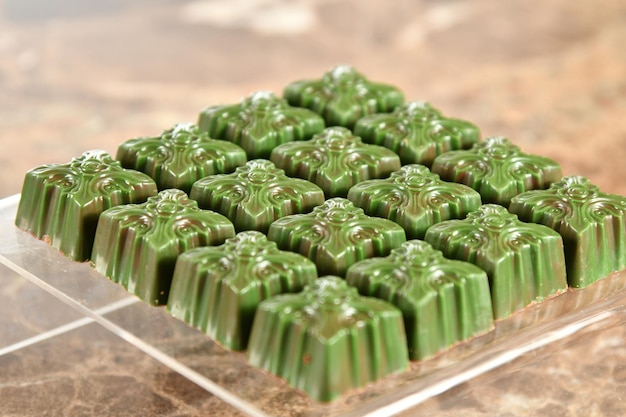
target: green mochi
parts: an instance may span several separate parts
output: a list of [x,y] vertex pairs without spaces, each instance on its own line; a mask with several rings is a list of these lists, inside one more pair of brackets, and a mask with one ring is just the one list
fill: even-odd
[[404,228],[408,238],[417,238],[422,239],[430,226],[449,219],[461,219],[481,205],[481,195],[471,188],[461,184],[451,183],[440,180],[438,175],[430,172],[425,166],[417,165],[405,165],[402,169],[391,174],[390,178],[385,179],[364,181],[350,188],[347,198],[357,206],[362,208],[368,215],[386,218],[395,222]]
[[106,152],[96,150],[83,153],[81,157],[72,159],[69,164],[48,164],[30,170],[25,177],[15,222],[17,227],[29,231],[38,238],[49,241],[52,247],[59,249],[62,253],[76,261],[84,261],[89,259],[92,253],[97,224],[100,214],[107,209],[118,205],[144,202],[149,197],[157,194],[157,186],[150,177],[140,172],[125,169]]
[[257,230],[265,233],[273,221],[284,216],[309,212],[316,206],[321,205],[324,201],[324,193],[322,189],[309,181],[287,177],[282,169],[276,168],[272,162],[265,160],[254,160],[249,162],[244,166],[237,168],[234,174],[215,175],[209,176],[196,182],[193,186],[190,197],[198,202],[200,207],[216,211],[228,217],[234,224],[238,231],[251,230]]
[[189,193],[194,182],[209,175],[228,173],[232,172],[235,168],[244,164],[247,159],[245,151],[238,146],[226,141],[211,139],[206,133],[202,132],[194,124],[179,124],[170,129],[165,131],[158,137],[143,137],[129,140],[118,147],[116,158],[121,162],[122,166],[144,172],[154,179],[160,190],[172,188],[177,188]]
[[406,241],[406,236],[402,227],[387,219],[376,218],[365,215],[362,209],[355,207],[348,199],[334,198],[313,209],[313,213],[287,216],[277,220],[271,225],[268,234],[269,239],[277,242],[279,248],[299,253],[315,262],[319,275],[333,275],[344,276],[348,268],[353,264],[368,257],[388,255],[391,250]]
[[554,161],[545,157],[523,153],[518,146],[511,143],[508,139],[500,137],[492,137],[476,144],[469,150],[451,151],[438,156],[433,162],[432,171],[440,176],[443,180],[465,184],[479,192],[484,203],[495,203],[507,207],[513,197],[525,191],[548,188],[550,184],[561,179],[562,175],[561,167]]
[[291,106],[284,100],[269,92],[256,92],[237,104],[212,106],[205,109],[200,113],[198,123],[200,130],[205,131],[213,138],[227,140],[236,144],[245,150],[249,159],[268,158],[273,148],[283,143],[310,139],[313,135],[322,131],[325,126],[324,119],[314,112],[306,109]]
[[539,302],[547,297],[561,293],[567,289],[567,285],[563,241],[558,233],[546,226],[521,222],[518,218],[499,205],[490,204],[482,206],[476,211],[471,213],[463,220],[449,220],[432,226],[426,233],[425,240],[447,257],[473,263],[486,271],[489,276],[494,318],[499,319],[504,318],[534,302]]
[[530,191],[519,195],[511,200],[510,211],[517,214],[524,221],[544,224],[560,233],[564,241],[568,280],[570,287],[584,287],[616,271],[626,268],[626,197],[619,196],[602,192],[586,178],[578,176],[569,176],[552,185],[548,190]]
[[358,136],[354,136],[348,129],[337,127],[326,129],[308,141],[286,143],[273,150],[270,159],[279,168],[283,169],[288,176],[302,178],[314,183],[323,189],[327,198],[338,197],[345,197],[352,186],[364,180],[383,178],[400,169],[401,165],[399,157],[389,149],[380,146],[364,144]]
[[286,380],[291,385],[305,392],[316,401],[331,401],[352,389],[360,387],[393,373],[405,370],[408,366],[408,356],[404,326],[400,310],[385,301],[359,295],[356,288],[348,286],[342,278],[328,276],[320,278],[300,293],[274,296],[260,303],[255,317],[247,355],[249,361],[252,365],[266,370]]
[[123,285],[128,291],[135,294],[148,303],[155,305],[166,304],[176,261],[179,254],[195,247],[220,244],[226,239],[235,235],[234,227],[228,219],[217,213],[207,210],[200,210],[195,201],[188,199],[186,194],[179,190],[164,190],[143,204],[118,206],[105,211],[99,218],[93,252],[93,260],[96,271]]
[[301,291],[305,285],[313,282],[317,277],[316,265],[303,256],[291,252],[281,251],[261,233],[253,231],[238,233],[234,238],[227,239],[223,245],[214,247],[208,246],[189,250],[179,256],[176,263],[167,308],[172,315],[199,329],[228,348],[235,350],[241,350],[246,348],[256,308],[261,301],[277,294]]
[[480,131],[477,126],[466,121],[444,117],[439,111],[426,102],[414,101],[400,106],[390,114],[375,114],[364,117],[357,122],[354,131],[355,135],[360,136],[364,142],[385,146],[399,155],[403,164],[419,164],[431,166],[436,156],[446,152],[454,150],[469,149],[480,140]]
[[454,344],[487,332],[494,328],[491,299],[487,274],[480,268],[470,263],[444,258],[442,253],[424,241],[412,240],[393,250],[388,257],[367,259],[359,262],[349,268],[346,277],[347,283],[356,287],[362,295],[372,296],[386,300],[398,307],[403,313],[407,335],[410,357],[414,360],[421,360],[430,357]]
[[327,126],[339,126],[352,129],[359,119],[370,114],[389,112],[404,102],[404,94],[397,88],[387,84],[371,82],[353,68],[346,65],[334,67],[320,79],[296,81],[290,84],[284,89],[283,96],[291,105],[310,109],[323,117]]

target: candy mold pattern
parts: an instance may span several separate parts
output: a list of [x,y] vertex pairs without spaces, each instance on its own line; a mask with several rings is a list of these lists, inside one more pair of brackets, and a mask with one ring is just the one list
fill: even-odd
[[249,159],[268,158],[273,148],[283,143],[292,141],[307,140],[324,129],[325,125],[324,120],[314,112],[306,109],[291,106],[284,100],[279,98],[271,92],[256,92],[238,104],[212,106],[207,108],[200,113],[198,124],[201,130],[207,132],[211,137],[230,141],[242,147],[246,152]]
[[98,218],[103,211],[111,207],[124,204],[144,202],[147,198],[157,193],[157,186],[150,177],[137,171],[124,169],[121,164],[104,151],[95,150],[83,153],[81,157],[72,159],[69,164],[48,164],[30,170],[25,177],[15,223],[18,227],[30,232],[40,239],[44,239],[67,256],[77,261],[86,261],[91,256]]
[[545,157],[523,153],[520,148],[505,138],[499,137],[492,137],[474,145],[470,150],[450,151],[435,158],[432,168],[433,173],[438,174],[443,180],[461,183],[471,187],[481,194],[483,203],[496,203],[507,207],[514,196],[525,191],[547,188],[551,183],[560,180],[562,176],[561,167],[554,161]]
[[437,174],[433,174],[423,165],[404,165],[401,170],[391,173],[390,177],[385,179],[363,181],[350,188],[347,198],[357,206],[362,208],[368,215],[386,218],[397,223],[405,229],[408,238],[417,238],[422,239],[428,228],[433,225],[449,219],[462,219],[469,213],[476,210],[481,204],[481,195],[471,188],[464,185],[442,181]]
[[616,271],[626,268],[626,198],[602,192],[587,179],[579,176],[569,176],[553,184],[548,190],[528,191],[513,198],[509,211],[518,215],[523,221],[545,224],[560,233],[564,241],[568,280],[569,285],[576,288],[586,286]]
[[238,146],[229,142],[212,139],[204,132],[200,131],[197,126],[189,123],[176,125],[172,128],[165,131],[158,137],[146,137],[131,139],[118,147],[116,158],[124,167],[144,172],[154,179],[159,189],[177,188],[189,193],[194,182],[209,175],[228,173],[233,172],[235,168],[246,163],[247,157],[245,151]]
[[302,178],[311,181],[323,189],[327,198],[338,197],[346,197],[351,186],[368,179],[384,178],[401,167],[400,159],[394,152],[381,146],[364,144],[358,136],[354,136],[349,129],[338,127],[326,129],[308,141],[286,143],[273,150],[270,159],[278,167],[284,170],[289,176]]
[[352,67],[345,65],[334,68],[323,75],[320,79],[296,81],[288,85],[284,90],[283,95],[291,105],[311,109],[324,118],[327,126],[340,126],[352,129],[359,119],[370,114],[389,112],[404,102],[404,94],[398,89],[390,85],[370,81]]
[[119,283],[146,302],[156,305],[166,304],[175,266],[178,255],[194,247],[219,244],[235,234],[234,225],[225,217],[212,211],[199,209],[196,202],[189,199],[183,191],[172,189],[162,191],[156,196],[148,198],[146,203],[134,205],[125,205],[114,207],[102,213],[98,222],[93,251],[93,260],[95,269],[115,282]]
[[411,360],[423,360],[457,343],[485,333],[493,329],[493,316],[488,277],[484,270],[470,263],[444,258],[443,254],[426,242],[418,240],[411,240],[392,250],[389,256],[382,258],[378,257],[364,260],[353,265],[347,270],[346,283],[356,287],[362,295],[371,296],[386,300],[398,307],[403,314]]
[[563,242],[561,236],[547,226],[525,223],[499,205],[488,204],[471,213],[463,220],[448,220],[433,226],[426,231],[425,240],[447,257],[473,263],[486,271],[489,277],[494,318],[498,319],[506,317],[530,304],[565,291],[567,287]]
[[[126,169],[101,151],[88,152],[67,165],[45,165],[27,173],[15,223],[77,260],[88,260],[98,215],[103,225],[93,251],[95,268],[107,275],[123,263],[129,274],[114,278],[152,304],[166,302],[172,276],[176,275],[169,311],[231,349],[247,349],[249,361],[282,377],[317,400],[326,401],[389,374],[406,369],[408,357],[419,360],[436,355],[456,343],[490,331],[494,319],[502,319],[528,305],[566,290],[565,264],[570,286],[584,286],[625,265],[623,212],[626,198],[602,194],[583,177],[561,178],[560,166],[550,159],[524,154],[504,137],[479,140],[480,131],[471,123],[443,117],[439,111],[423,101],[403,104],[403,94],[393,87],[370,82],[349,66],[336,67],[320,80],[295,82],[284,90],[285,100],[265,92],[255,93],[237,105],[209,107],[199,117],[200,129],[190,124],[178,125],[156,138],[139,138],[126,142],[139,159],[152,160],[143,167],[164,187],[168,185],[161,172],[177,178],[176,187],[194,190],[190,183],[210,170],[225,171],[212,177],[229,178],[233,187],[220,205],[241,230],[249,228],[267,231],[272,242],[256,232],[235,233],[235,227],[219,214],[200,209],[183,191],[165,189],[157,196],[157,184],[145,174]],[[348,130],[327,124],[353,127],[371,142],[382,141],[402,154],[404,164],[414,159],[428,165],[434,156],[431,174],[425,166],[408,165],[400,170],[400,157],[385,147],[368,144]],[[436,175],[465,183],[481,193],[482,202],[508,205],[523,218],[550,226],[524,224],[499,205],[480,205],[479,195],[462,185],[443,182]],[[195,294],[207,294],[206,281],[222,284],[207,293],[220,301],[219,313],[211,315]],[[361,296],[338,277],[314,278],[313,273],[344,276],[364,294],[384,298],[389,302]],[[389,219],[370,217],[346,199],[346,195],[372,214],[405,223],[406,232]],[[303,191],[299,179],[283,179],[281,171],[316,182]],[[202,141],[214,149],[233,149],[227,158],[213,154],[209,148],[195,147]],[[267,348],[291,340],[301,344],[295,350]],[[439,249],[448,258],[467,260],[485,269],[484,273],[468,262],[460,273],[459,261],[442,258]],[[426,213],[412,212],[411,204],[427,204]],[[374,355],[372,362],[349,362],[361,355]],[[239,313],[224,319],[223,308],[235,308]],[[242,210],[249,219],[242,223],[233,211]],[[292,107],[288,103],[311,107],[326,119],[306,109]],[[423,237],[434,246],[415,240],[406,243],[406,238]],[[246,156],[231,143],[212,139],[224,139],[243,146]],[[257,305],[262,319],[250,320]],[[304,292],[278,295],[308,285]],[[367,313],[370,308],[391,320]],[[544,206],[535,200],[543,198],[552,202]],[[282,325],[280,336],[269,332]],[[117,154],[125,159],[124,143]],[[428,317],[437,317],[438,322],[426,323]],[[246,192],[259,195],[247,201]],[[351,357],[345,358],[348,339]]]
[[260,303],[254,323],[247,354],[250,363],[285,379],[292,385],[304,391],[313,398],[320,401],[329,401],[335,399],[348,390],[359,387],[393,373],[405,370],[408,366],[408,354],[401,312],[391,304],[376,298],[360,296],[355,288],[348,285],[342,277],[324,276],[309,285],[300,293],[275,296]]
[[308,213],[316,206],[321,205],[324,201],[324,191],[312,182],[286,176],[283,170],[278,168],[270,161],[258,159],[250,161],[242,167],[237,168],[233,174],[208,176],[194,183],[190,197],[198,202],[200,207],[216,211],[228,217],[234,224],[238,231],[251,230],[256,230],[266,233],[271,223],[277,219],[292,214]]
[[436,156],[452,150],[470,149],[480,138],[480,130],[472,123],[462,120],[444,117],[441,112],[425,102],[415,101],[398,107],[390,114],[375,114],[364,117],[357,122],[354,130],[354,134],[361,137],[364,142],[384,146],[392,150],[399,155],[403,164],[418,164],[431,166]]

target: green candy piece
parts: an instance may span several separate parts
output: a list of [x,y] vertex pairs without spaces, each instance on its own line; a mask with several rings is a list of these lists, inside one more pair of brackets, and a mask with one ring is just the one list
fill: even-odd
[[275,165],[285,171],[287,175],[301,178],[311,181],[322,188],[327,198],[336,197],[345,197],[352,186],[364,180],[388,177],[392,172],[400,169],[401,165],[399,157],[389,149],[380,146],[364,144],[358,136],[354,136],[348,129],[338,127],[328,128],[308,141],[287,143],[274,149],[270,158]]
[[209,136],[216,138],[230,141],[242,147],[246,152],[249,159],[262,158],[268,158],[273,148],[283,143],[292,141],[307,140],[324,129],[325,125],[324,120],[318,115],[310,110],[289,106],[286,101],[277,97],[272,92],[256,92],[238,104],[212,106],[205,109],[200,114],[198,123],[200,130],[208,132]]
[[393,250],[388,257],[363,260],[350,267],[346,277],[347,283],[356,287],[362,295],[378,297],[392,303],[402,311],[404,318],[410,355],[413,360],[425,359],[456,343],[487,332],[494,328],[488,277],[485,271],[470,263],[444,258],[442,253],[424,241],[412,240]]
[[476,210],[481,204],[481,195],[471,188],[461,184],[451,183],[440,180],[438,175],[430,172],[425,166],[417,165],[406,165],[399,171],[392,173],[390,178],[386,179],[364,181],[352,187],[348,193],[348,198],[357,206],[363,208],[368,215],[386,218],[395,222],[404,228],[409,238],[423,238],[428,228],[437,223],[451,219],[462,219],[470,212]]
[[514,196],[525,191],[548,188],[550,184],[561,179],[562,171],[559,165],[554,161],[545,157],[522,153],[519,147],[511,143],[508,139],[500,137],[492,137],[476,144],[470,150],[454,151],[448,152],[438,156],[433,163],[432,171],[440,175],[443,180],[461,183],[471,187],[480,193],[484,202],[500,204],[507,207]]
[[108,208],[123,204],[143,202],[150,196],[157,195],[157,186],[150,177],[140,172],[125,169],[106,152],[97,150],[83,153],[81,157],[72,159],[69,164],[48,164],[30,170],[25,177],[15,222],[17,227],[27,230],[40,239],[44,239],[67,256],[76,261],[84,261],[90,259],[98,219],[101,213]]
[[517,214],[524,221],[544,224],[560,233],[564,240],[568,279],[569,285],[573,287],[584,287],[616,271],[626,268],[626,197],[603,193],[585,177],[571,176],[551,185],[548,190],[525,192],[512,199],[509,211]]
[[392,114],[376,114],[365,117],[359,120],[354,129],[355,135],[359,136],[366,142],[384,146],[392,150],[400,156],[403,164],[419,164],[431,166],[436,156],[452,150],[469,149],[480,140],[480,129],[473,124],[463,120],[444,117],[439,111],[426,102],[415,101],[403,105],[395,109]]
[[277,295],[260,303],[254,322],[247,354],[250,363],[287,380],[289,384],[305,392],[316,401],[332,401],[351,389],[360,387],[393,373],[405,370],[409,366],[405,332],[401,312],[391,304],[374,298],[360,296],[355,288],[348,286],[343,279],[336,277],[322,277],[298,294]]
[[160,190],[172,188],[177,188],[189,193],[194,182],[209,175],[233,172],[235,168],[244,164],[247,159],[245,151],[238,146],[226,141],[211,139],[206,133],[199,131],[198,127],[192,124],[179,124],[170,129],[165,131],[158,137],[143,137],[129,140],[118,147],[116,158],[121,162],[122,166],[138,170],[147,174],[155,180]]
[[284,216],[289,215],[309,212],[316,206],[324,203],[324,192],[316,185],[308,181],[287,177],[282,169],[277,169],[272,162],[265,160],[254,160],[236,169],[235,173],[227,175],[214,175],[200,180],[193,185],[190,197],[198,202],[200,207],[214,210],[228,217],[235,225],[237,231],[250,230],[255,230],[266,232],[273,221]]
[[321,79],[296,81],[288,85],[285,89],[283,95],[291,105],[308,108],[325,118],[327,126],[340,126],[352,129],[359,119],[370,114],[390,112],[403,103],[404,99],[403,93],[397,88],[387,84],[371,82],[353,68],[345,65],[336,67],[323,75]]
[[406,241],[405,231],[400,226],[390,220],[371,217],[364,214],[363,210],[354,206],[348,199],[334,198],[326,201],[323,205],[313,208],[313,213],[287,216],[277,220],[270,226],[268,238],[276,242],[281,249],[300,253],[315,262],[319,275],[335,275],[344,276],[349,266],[368,257],[385,256],[394,248]]
[[485,270],[489,276],[494,317],[498,319],[504,318],[532,303],[561,292],[567,289],[563,241],[558,233],[546,226],[520,222],[518,218],[499,205],[490,204],[482,206],[476,211],[469,214],[465,220],[449,220],[433,226],[426,232],[425,239],[436,249],[441,250],[446,257],[471,262]]
[[192,249],[178,256],[167,307],[172,315],[199,329],[225,346],[234,350],[246,349],[254,315],[258,305],[261,301],[277,294],[298,292],[317,278],[316,266],[309,260],[298,254],[281,251],[261,233],[250,231],[240,233],[233,238],[227,239],[223,245],[215,247],[205,247]]
[[200,210],[195,201],[189,200],[184,192],[179,190],[164,190],[143,204],[117,206],[103,212],[98,223],[93,252],[93,260],[96,271],[119,283],[148,303],[155,305],[166,304],[176,260],[179,254],[189,249],[201,246],[221,244],[228,238],[235,235],[233,224],[222,215],[206,210]]

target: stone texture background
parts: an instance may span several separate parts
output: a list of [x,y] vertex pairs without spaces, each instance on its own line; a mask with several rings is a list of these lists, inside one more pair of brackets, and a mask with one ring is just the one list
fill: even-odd
[[104,149],[113,154],[121,142],[137,136],[156,135],[176,122],[195,121],[199,110],[208,105],[234,102],[256,90],[280,91],[289,81],[317,77],[336,64],[352,64],[371,79],[390,82],[404,90],[408,99],[428,100],[448,115],[468,119],[482,128],[484,136],[503,135],[520,145],[524,151],[549,156],[561,163],[566,174],[584,174],[607,191],[626,194],[623,182],[626,135],[626,4],[621,0],[546,0],[540,7],[523,0],[362,1],[352,0],[297,1],[159,0],[122,1],[72,0],[0,0],[0,140],[5,151],[0,155],[0,198],[19,192],[25,170],[49,162],[63,163],[89,149]]

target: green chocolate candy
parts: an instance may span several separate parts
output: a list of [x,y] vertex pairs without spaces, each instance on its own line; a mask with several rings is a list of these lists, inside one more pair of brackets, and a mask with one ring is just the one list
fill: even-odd
[[353,388],[357,388],[396,372],[405,370],[408,366],[408,353],[401,311],[383,300],[360,296],[355,288],[348,286],[343,279],[336,277],[323,277],[306,287],[304,291],[298,294],[279,295],[265,300],[259,305],[254,322],[247,354],[250,363],[287,380],[289,384],[305,392],[316,401],[331,401]]
[[240,233],[220,246],[196,248],[181,254],[177,261],[167,307],[172,315],[199,329],[230,349],[239,350],[246,348],[254,316],[258,305],[261,301],[277,294],[298,292],[317,278],[316,266],[309,260],[298,254],[278,250],[275,243],[268,240],[262,233],[251,231]]
[[274,164],[285,171],[287,175],[301,178],[311,181],[322,188],[327,198],[336,197],[345,197],[352,186],[364,180],[388,177],[392,172],[400,169],[401,165],[399,157],[389,149],[380,146],[364,144],[358,136],[354,136],[348,129],[338,127],[328,128],[308,141],[287,143],[275,148],[271,155],[271,159]]
[[190,124],[178,124],[171,129],[164,131],[160,137],[145,137],[132,139],[119,146],[116,157],[125,168],[131,168],[144,172],[154,179],[160,190],[172,188],[177,188],[189,193],[194,182],[205,176],[233,172],[235,168],[244,164],[247,159],[246,154],[243,149],[229,142],[212,139],[205,133],[198,130],[197,126]]
[[487,332],[494,328],[492,307],[487,274],[480,268],[470,263],[444,258],[442,253],[424,241],[412,240],[393,250],[388,257],[367,259],[359,262],[349,268],[346,277],[347,283],[358,288],[362,295],[378,297],[392,303],[402,311],[407,335],[410,357],[414,360],[425,359],[456,343]]
[[323,205],[313,208],[313,213],[287,216],[277,220],[270,226],[268,238],[276,242],[281,249],[300,253],[315,262],[319,275],[335,275],[344,276],[349,266],[368,257],[385,256],[393,249],[406,241],[405,231],[398,224],[386,219],[370,217],[364,214],[362,209],[356,207],[347,199],[335,198],[326,201]]
[[564,240],[568,279],[569,285],[573,287],[584,287],[614,272],[626,268],[626,197],[603,193],[587,179],[579,176],[571,176],[551,185],[548,190],[530,191],[516,196],[511,202],[510,211],[517,214],[524,221],[540,223],[550,227],[560,233]]
[[217,211],[229,218],[235,224],[237,231],[250,230],[256,230],[266,232],[273,221],[284,216],[309,212],[316,206],[324,202],[324,191],[312,182],[287,177],[282,169],[276,168],[272,162],[265,160],[254,160],[236,169],[235,173],[227,175],[216,175],[207,177],[195,183],[189,196],[198,202],[200,207]]
[[480,131],[477,126],[466,121],[444,117],[438,110],[432,107],[429,103],[416,101],[405,104],[399,107],[391,114],[376,114],[365,117],[359,120],[354,129],[355,135],[360,136],[364,142],[385,146],[399,155],[403,164],[419,164],[431,166],[435,157],[443,153],[453,150],[470,149],[480,138]]
[[48,164],[30,170],[25,177],[15,223],[19,227],[32,233],[38,238],[46,240],[55,248],[76,261],[84,261],[90,258],[92,251],[98,218],[103,211],[111,207],[123,204],[143,202],[150,196],[157,195],[157,186],[150,177],[140,172],[125,169],[106,152],[97,150],[83,153],[81,157],[72,159],[69,164]]
[[249,159],[269,157],[272,149],[281,144],[292,141],[307,140],[324,129],[325,125],[324,120],[318,115],[310,110],[289,106],[286,101],[269,92],[256,92],[238,104],[211,106],[201,112],[198,123],[201,130],[208,132],[209,136],[216,138],[230,141],[242,147],[246,152]]
[[476,211],[469,214],[465,220],[449,220],[433,226],[426,231],[425,240],[449,257],[473,263],[485,270],[489,277],[495,319],[504,318],[532,303],[566,290],[567,286],[563,241],[558,233],[546,226],[520,222],[518,218],[499,205],[490,204],[482,206]]
[[440,180],[438,175],[430,172],[425,166],[417,165],[406,165],[399,171],[392,173],[390,178],[386,179],[364,181],[354,186],[349,190],[348,197],[355,205],[362,208],[368,215],[386,218],[395,222],[404,228],[409,238],[423,238],[428,228],[437,223],[451,219],[462,219],[470,212],[476,210],[481,204],[481,195],[471,188],[461,184],[451,183]]
[[93,252],[93,258],[95,269],[115,282],[122,284],[126,289],[151,304],[166,304],[176,260],[180,253],[195,247],[220,244],[226,239],[235,235],[233,224],[222,215],[206,210],[200,210],[195,201],[189,200],[184,192],[179,190],[164,190],[143,204],[117,206],[103,212],[98,223]]
[[390,85],[370,81],[350,66],[338,66],[323,75],[321,79],[296,81],[288,85],[285,89],[283,95],[291,105],[308,108],[322,116],[326,122],[327,126],[340,126],[352,129],[359,119],[370,114],[390,112],[403,103],[405,95],[398,89]]
[[437,157],[432,165],[432,171],[440,175],[443,180],[461,183],[471,187],[481,194],[483,202],[500,204],[507,207],[514,196],[525,191],[548,188],[550,184],[561,179],[562,171],[559,165],[554,161],[545,157],[522,153],[519,147],[511,143],[508,139],[500,137],[492,137],[476,144],[469,150],[447,152]]

